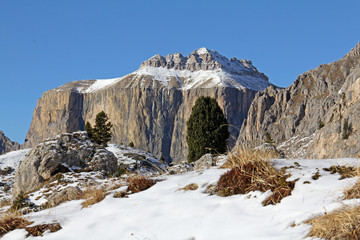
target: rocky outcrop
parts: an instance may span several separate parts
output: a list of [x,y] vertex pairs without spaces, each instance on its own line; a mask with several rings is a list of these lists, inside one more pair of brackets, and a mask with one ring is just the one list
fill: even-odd
[[79,187],[75,187],[71,186],[69,187],[67,187],[58,192],[53,192],[47,199],[49,202],[51,206],[56,206],[62,203],[73,200],[77,200],[82,192],[80,188]]
[[0,155],[8,152],[13,151],[20,149],[20,144],[19,144],[16,142],[11,141],[8,137],[7,138],[3,132],[4,131],[0,131]]
[[113,137],[111,142],[121,144],[134,143],[135,147],[151,152],[158,158],[162,157],[169,161],[178,162],[187,158],[186,131],[186,122],[191,112],[192,107],[199,96],[210,96],[216,98],[224,112],[230,125],[230,146],[234,145],[238,135],[238,130],[246,116],[250,105],[257,91],[269,86],[268,78],[254,67],[250,61],[233,59],[229,60],[214,51],[202,48],[185,57],[180,54],[169,55],[164,57],[157,55],[144,62],[137,71],[121,78],[102,80],[75,81],[44,93],[39,100],[34,112],[32,122],[26,138],[25,146],[30,147],[51,136],[64,132],[83,130],[85,121],[93,123],[97,114],[104,109],[113,125]]
[[[324,64],[299,76],[294,83],[285,89],[277,89],[271,86],[264,91],[257,93],[251,106],[246,120],[243,124],[238,140],[239,144],[245,143],[255,146],[261,145],[265,140],[265,135],[267,131],[280,149],[289,157],[324,158],[351,157],[360,157],[360,123],[358,119],[360,112],[360,43],[340,60],[329,64]],[[344,137],[344,121],[349,122],[348,137]]]
[[34,147],[20,164],[15,174],[14,185],[12,195],[16,196],[21,192],[25,193],[33,190],[58,173],[83,170],[88,171],[99,171],[106,175],[114,173],[117,167],[117,159],[112,152],[106,150],[100,146],[93,144],[88,137],[86,132],[77,132],[72,134],[67,133],[48,139]]

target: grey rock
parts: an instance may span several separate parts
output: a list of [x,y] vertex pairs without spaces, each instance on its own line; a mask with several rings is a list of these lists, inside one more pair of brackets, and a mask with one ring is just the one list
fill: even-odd
[[0,130],[0,155],[11,151],[19,150],[21,145],[16,142],[12,141],[7,137],[5,135],[2,130],[1,132]]
[[210,168],[212,166],[216,166],[216,159],[210,154],[206,154],[201,157],[201,158],[194,162],[194,170],[204,170]]
[[[278,149],[285,152],[286,157],[321,158],[360,157],[360,122],[358,118],[360,114],[360,42],[359,44],[341,59],[329,64],[324,64],[299,76],[294,83],[285,89],[277,89],[270,87],[262,92],[258,92],[249,109],[247,118],[243,123],[238,140],[238,144],[247,144],[251,146],[260,146],[265,140],[265,133],[269,132]],[[351,125],[351,132],[347,140],[342,138],[343,124],[346,118]],[[319,128],[319,121],[323,121],[324,127]]]
[[50,195],[47,199],[51,205],[52,206],[56,206],[62,203],[73,200],[79,199],[79,196],[82,192],[80,188],[78,187],[74,187],[70,186],[63,189],[58,192],[55,192]]
[[15,174],[14,185],[12,193],[13,196],[17,196],[21,192],[25,193],[35,189],[42,183],[48,180],[53,176],[60,172],[67,172],[80,169],[85,169],[88,171],[102,171],[104,175],[112,174],[116,170],[117,164],[117,159],[112,152],[107,151],[100,146],[93,144],[88,137],[86,132],[76,132],[74,133],[69,133],[61,134],[55,137],[48,139],[34,147],[20,164]]

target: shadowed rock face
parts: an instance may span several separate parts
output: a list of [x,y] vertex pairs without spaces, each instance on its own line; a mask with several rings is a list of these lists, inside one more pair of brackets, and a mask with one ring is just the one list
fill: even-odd
[[20,144],[17,143],[12,141],[7,137],[5,135],[1,130],[0,133],[0,155],[11,151],[18,150],[20,148]]
[[[267,77],[261,73],[247,60],[229,60],[214,51],[204,49],[200,49],[183,58],[180,54],[175,54],[164,57],[158,55],[144,62],[139,70],[126,76],[117,79],[77,81],[66,84],[58,88],[45,92],[39,100],[34,112],[32,122],[26,138],[28,140],[25,146],[33,146],[42,140],[59,133],[83,130],[86,120],[93,124],[97,113],[104,109],[113,125],[113,135],[112,142],[122,144],[134,143],[135,147],[151,152],[158,158],[162,156],[168,161],[177,161],[186,160],[187,155],[186,134],[186,123],[197,98],[201,96],[208,96],[215,97],[223,110],[230,124],[234,126],[228,127],[231,133],[230,146],[234,145],[238,135],[238,129],[246,117],[248,109],[258,89],[270,86]],[[256,86],[256,90],[245,86]]]
[[[238,140],[239,144],[246,143],[254,146],[263,144],[265,137],[265,133],[269,132],[279,149],[285,151],[287,157],[329,158],[336,157],[360,157],[360,120],[360,43],[340,60],[329,64],[324,64],[299,76],[294,83],[287,88],[281,90],[270,87],[264,91],[257,94],[251,106],[246,120],[243,124]],[[351,129],[348,139],[343,139],[343,127],[345,119],[348,119]],[[324,126],[319,128],[320,121]]]

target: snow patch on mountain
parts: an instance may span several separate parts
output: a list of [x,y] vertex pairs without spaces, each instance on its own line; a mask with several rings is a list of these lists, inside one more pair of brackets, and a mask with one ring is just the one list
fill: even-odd
[[97,91],[115,84],[120,81],[121,81],[122,78],[115,78],[111,79],[98,79],[89,87],[85,90],[82,90],[83,92],[88,93]]
[[228,87],[240,89],[247,88],[252,89],[258,91],[263,90],[270,85],[269,83],[258,77],[244,74],[234,73],[230,73],[222,69],[210,70],[200,70],[193,72],[186,70],[167,69],[162,67],[144,67],[134,72],[134,74],[141,75],[145,75],[152,76],[156,80],[160,82],[163,86],[168,87],[170,80],[174,77],[180,81],[180,85],[182,90],[186,90],[198,88]]

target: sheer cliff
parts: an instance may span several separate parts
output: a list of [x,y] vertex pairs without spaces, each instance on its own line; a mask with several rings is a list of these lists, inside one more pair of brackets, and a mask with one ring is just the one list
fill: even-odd
[[201,48],[184,57],[180,53],[164,56],[157,55],[142,63],[138,70],[121,78],[102,80],[93,80],[75,81],[45,92],[39,100],[34,112],[32,122],[26,138],[25,146],[32,146],[47,138],[60,133],[82,130],[86,121],[94,122],[96,114],[102,110],[106,112],[114,126],[112,142],[126,144],[133,142],[135,147],[149,151],[158,157],[162,156],[169,161],[178,161],[185,160],[187,155],[186,136],[186,122],[191,112],[192,107],[198,97],[203,95],[215,97],[222,108],[230,124],[230,146],[234,145],[238,135],[238,129],[246,117],[250,105],[257,91],[262,90],[270,85],[267,77],[256,69],[249,60],[228,59],[215,51]]

